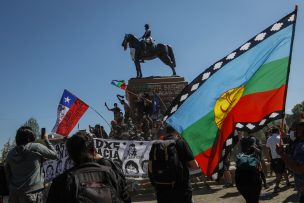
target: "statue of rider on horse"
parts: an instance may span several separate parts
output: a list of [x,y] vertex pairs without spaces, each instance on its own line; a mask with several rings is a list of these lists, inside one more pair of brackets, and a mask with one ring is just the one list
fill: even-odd
[[126,34],[122,43],[125,51],[129,45],[129,47],[131,52],[132,60],[134,61],[136,68],[137,74],[137,78],[141,78],[142,76],[141,66],[140,63],[144,63],[144,60],[151,60],[157,58],[159,58],[162,62],[170,67],[173,75],[176,75],[175,67],[176,67],[174,54],[173,51],[172,47],[170,45],[162,44],[160,43],[155,45],[151,36],[151,32],[149,24],[145,24],[145,31],[144,35],[140,38],[141,40],[137,39],[134,35],[130,34]]
[[143,40],[143,49],[145,54],[147,54],[148,51],[146,50],[149,49],[152,45],[153,47],[153,40],[151,35],[151,31],[149,25],[147,24],[145,24],[145,32],[141,38],[139,38]]

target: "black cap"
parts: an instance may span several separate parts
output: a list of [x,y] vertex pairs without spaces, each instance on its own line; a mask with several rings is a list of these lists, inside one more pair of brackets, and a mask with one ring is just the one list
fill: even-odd
[[241,146],[241,151],[243,152],[245,152],[249,151],[252,146],[254,146],[254,140],[249,137],[244,137],[246,138],[241,139],[241,144],[240,142]]

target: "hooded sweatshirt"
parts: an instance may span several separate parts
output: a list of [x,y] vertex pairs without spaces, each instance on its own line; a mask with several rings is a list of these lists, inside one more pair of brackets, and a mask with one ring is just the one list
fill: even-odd
[[44,179],[42,169],[42,162],[47,159],[57,159],[58,157],[55,149],[49,141],[45,139],[45,145],[38,143],[29,143],[25,145],[16,146],[9,152],[6,161],[6,171],[9,188],[10,195],[12,195],[16,192],[30,192],[38,190],[43,188]]

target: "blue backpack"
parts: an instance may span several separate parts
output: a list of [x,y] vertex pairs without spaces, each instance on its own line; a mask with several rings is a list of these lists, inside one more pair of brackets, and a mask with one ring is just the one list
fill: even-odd
[[257,168],[257,159],[255,155],[253,154],[249,154],[249,155],[242,153],[240,153],[236,155],[236,167],[239,168],[246,168],[250,167],[250,168],[252,167]]

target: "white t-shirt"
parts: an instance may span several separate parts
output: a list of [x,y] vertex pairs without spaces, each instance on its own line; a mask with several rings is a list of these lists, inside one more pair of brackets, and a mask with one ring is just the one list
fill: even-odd
[[272,159],[281,158],[280,155],[277,154],[276,149],[276,144],[280,144],[280,135],[275,133],[276,134],[273,134],[268,138],[266,143],[266,147],[270,148],[271,152],[271,155]]

